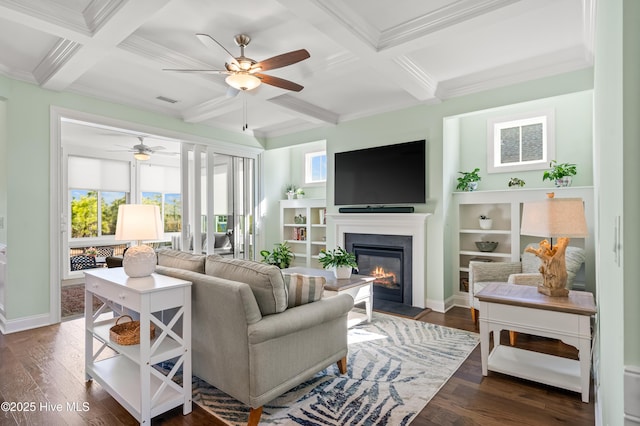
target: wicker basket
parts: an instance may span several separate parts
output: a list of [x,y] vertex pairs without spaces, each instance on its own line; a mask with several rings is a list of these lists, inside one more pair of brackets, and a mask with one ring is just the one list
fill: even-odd
[[[133,321],[132,317],[128,315],[121,315],[116,321],[115,325],[110,328],[110,339],[111,341],[120,345],[135,345],[140,343],[140,321]],[[150,339],[155,338],[155,326],[150,322]],[[119,323],[124,318],[129,318],[128,322]]]

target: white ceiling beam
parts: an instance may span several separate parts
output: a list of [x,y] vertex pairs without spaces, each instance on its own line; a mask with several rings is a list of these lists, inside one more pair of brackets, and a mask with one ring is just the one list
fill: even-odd
[[291,113],[307,121],[318,123],[338,124],[339,120],[339,115],[331,111],[319,107],[304,101],[289,94],[284,94],[279,96],[268,99],[268,101],[274,104],[287,109]]
[[[46,27],[52,30],[52,34],[60,36],[61,40],[54,46],[33,72],[41,86],[53,90],[64,90],[98,62],[108,56],[125,38],[129,36],[171,0],[145,0],[127,1],[117,0],[94,2],[82,13],[78,13],[85,26],[75,23],[76,19],[72,19],[73,25],[65,21],[54,24],[42,16],[44,12],[36,8],[32,0],[27,0],[26,5],[30,7],[31,16],[37,16],[31,20],[31,24],[47,23]],[[14,14],[23,9],[16,7],[15,0],[2,0],[6,5],[10,3]],[[94,29],[93,36],[84,39],[81,35]],[[62,35],[68,32],[70,26],[76,31],[67,37]],[[66,9],[67,16],[73,16],[79,15]],[[63,15],[54,13],[53,17]],[[74,42],[75,38],[82,40]],[[85,22],[90,22],[90,27]]]
[[182,112],[183,121],[194,123],[202,122],[238,109],[241,108],[236,101],[236,97],[230,96],[220,96],[187,109]]

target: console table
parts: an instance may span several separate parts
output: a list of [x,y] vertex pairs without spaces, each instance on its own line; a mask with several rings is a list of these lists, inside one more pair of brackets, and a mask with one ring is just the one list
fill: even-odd
[[[183,415],[192,411],[191,320],[191,282],[154,273],[148,277],[131,278],[126,275],[123,268],[85,270],[85,377],[87,381],[94,379],[142,424],[150,425],[152,417],[183,404]],[[140,322],[140,345],[120,345],[110,341],[110,329],[117,320],[111,315],[101,315],[107,312],[108,307],[117,315],[138,313]],[[174,366],[168,374],[164,374],[153,367],[158,364],[173,358],[177,359]],[[183,371],[183,384],[179,385],[171,380],[181,366]],[[107,346],[118,353],[108,358],[101,354]],[[101,307],[93,313],[93,298],[102,301]],[[151,321],[156,328],[155,339],[149,340]],[[100,346],[95,350],[94,344]]]
[[[304,275],[317,276],[323,276],[326,280],[324,296],[329,297],[336,294],[345,293],[350,295],[354,300],[354,304],[365,302],[366,318],[369,323],[372,318],[373,296],[373,282],[375,278],[371,276],[352,274],[349,279],[337,279],[332,271],[321,269],[298,267],[283,269],[282,273],[296,273]],[[357,323],[362,322],[354,315],[350,315],[349,322],[349,326],[353,326]]]
[[[489,370],[581,393],[583,402],[589,402],[590,370],[591,364],[591,317],[596,311],[593,295],[589,292],[571,291],[568,297],[549,297],[538,292],[535,286],[518,285],[502,283],[492,283],[476,294],[480,302],[480,315],[479,320],[481,343],[482,371],[483,376],[487,376]],[[575,360],[521,349],[500,344],[500,330],[508,330],[557,339],[577,348],[579,352],[579,360]],[[490,336],[493,332],[493,349],[489,353]]]

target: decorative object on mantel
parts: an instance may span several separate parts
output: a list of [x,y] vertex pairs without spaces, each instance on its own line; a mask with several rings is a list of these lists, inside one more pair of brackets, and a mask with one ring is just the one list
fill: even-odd
[[571,237],[588,237],[588,230],[585,216],[583,199],[577,198],[558,198],[550,197],[543,200],[523,203],[521,234],[550,238],[559,237],[556,245],[546,239],[541,242],[538,248],[528,247],[526,251],[534,254],[541,259],[542,263],[540,270],[543,276],[543,284],[538,286],[538,292],[550,296],[568,296],[569,292],[566,286],[568,276],[566,266],[565,252]]
[[498,242],[486,241],[477,241],[479,242],[475,242],[475,244],[479,250],[479,251],[484,252],[492,252],[497,248],[498,244]]
[[287,184],[285,187],[285,194],[286,194],[288,199],[290,200],[293,199],[295,194],[297,190],[298,189],[296,185],[292,184]]
[[358,267],[356,260],[355,254],[348,252],[340,246],[332,250],[321,249],[318,260],[325,269],[332,269],[337,279],[346,279],[350,278],[353,269],[357,269]]
[[458,173],[463,175],[457,178],[458,183],[456,189],[463,191],[471,192],[476,190],[478,186],[478,182],[482,179],[478,174],[480,170],[479,168],[475,168],[472,172],[465,172],[459,171]]
[[296,191],[296,198],[299,199],[303,199],[305,195],[305,191],[301,188],[298,188]]
[[577,168],[575,164],[569,163],[559,163],[555,160],[551,160],[550,165],[551,169],[544,171],[543,176],[543,181],[548,180],[553,181],[556,187],[567,187],[571,185],[572,181],[571,176],[577,175]]
[[481,229],[488,230],[492,228],[492,219],[485,215],[480,215],[479,220],[479,225]]
[[510,188],[514,187],[518,188],[526,186],[525,185],[525,181],[522,180],[522,179],[515,177],[514,178],[510,178],[508,185]]
[[260,251],[261,256],[263,257],[262,262],[268,264],[277,266],[281,269],[285,269],[289,267],[291,262],[295,257],[295,256],[286,242],[284,242],[275,244],[273,251],[263,250]]
[[154,271],[157,261],[155,250],[151,247],[142,243],[143,240],[156,240],[162,236],[164,232],[159,207],[154,205],[136,204],[123,204],[119,206],[116,228],[115,240],[137,240],[137,245],[130,247],[124,255],[123,260],[124,271],[128,276],[133,278],[150,276]]

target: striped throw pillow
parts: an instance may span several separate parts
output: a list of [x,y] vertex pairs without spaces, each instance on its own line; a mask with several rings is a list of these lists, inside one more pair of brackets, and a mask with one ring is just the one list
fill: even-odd
[[288,288],[288,308],[291,308],[313,302],[321,299],[326,279],[320,276],[309,276],[295,273],[284,275],[285,283]]

